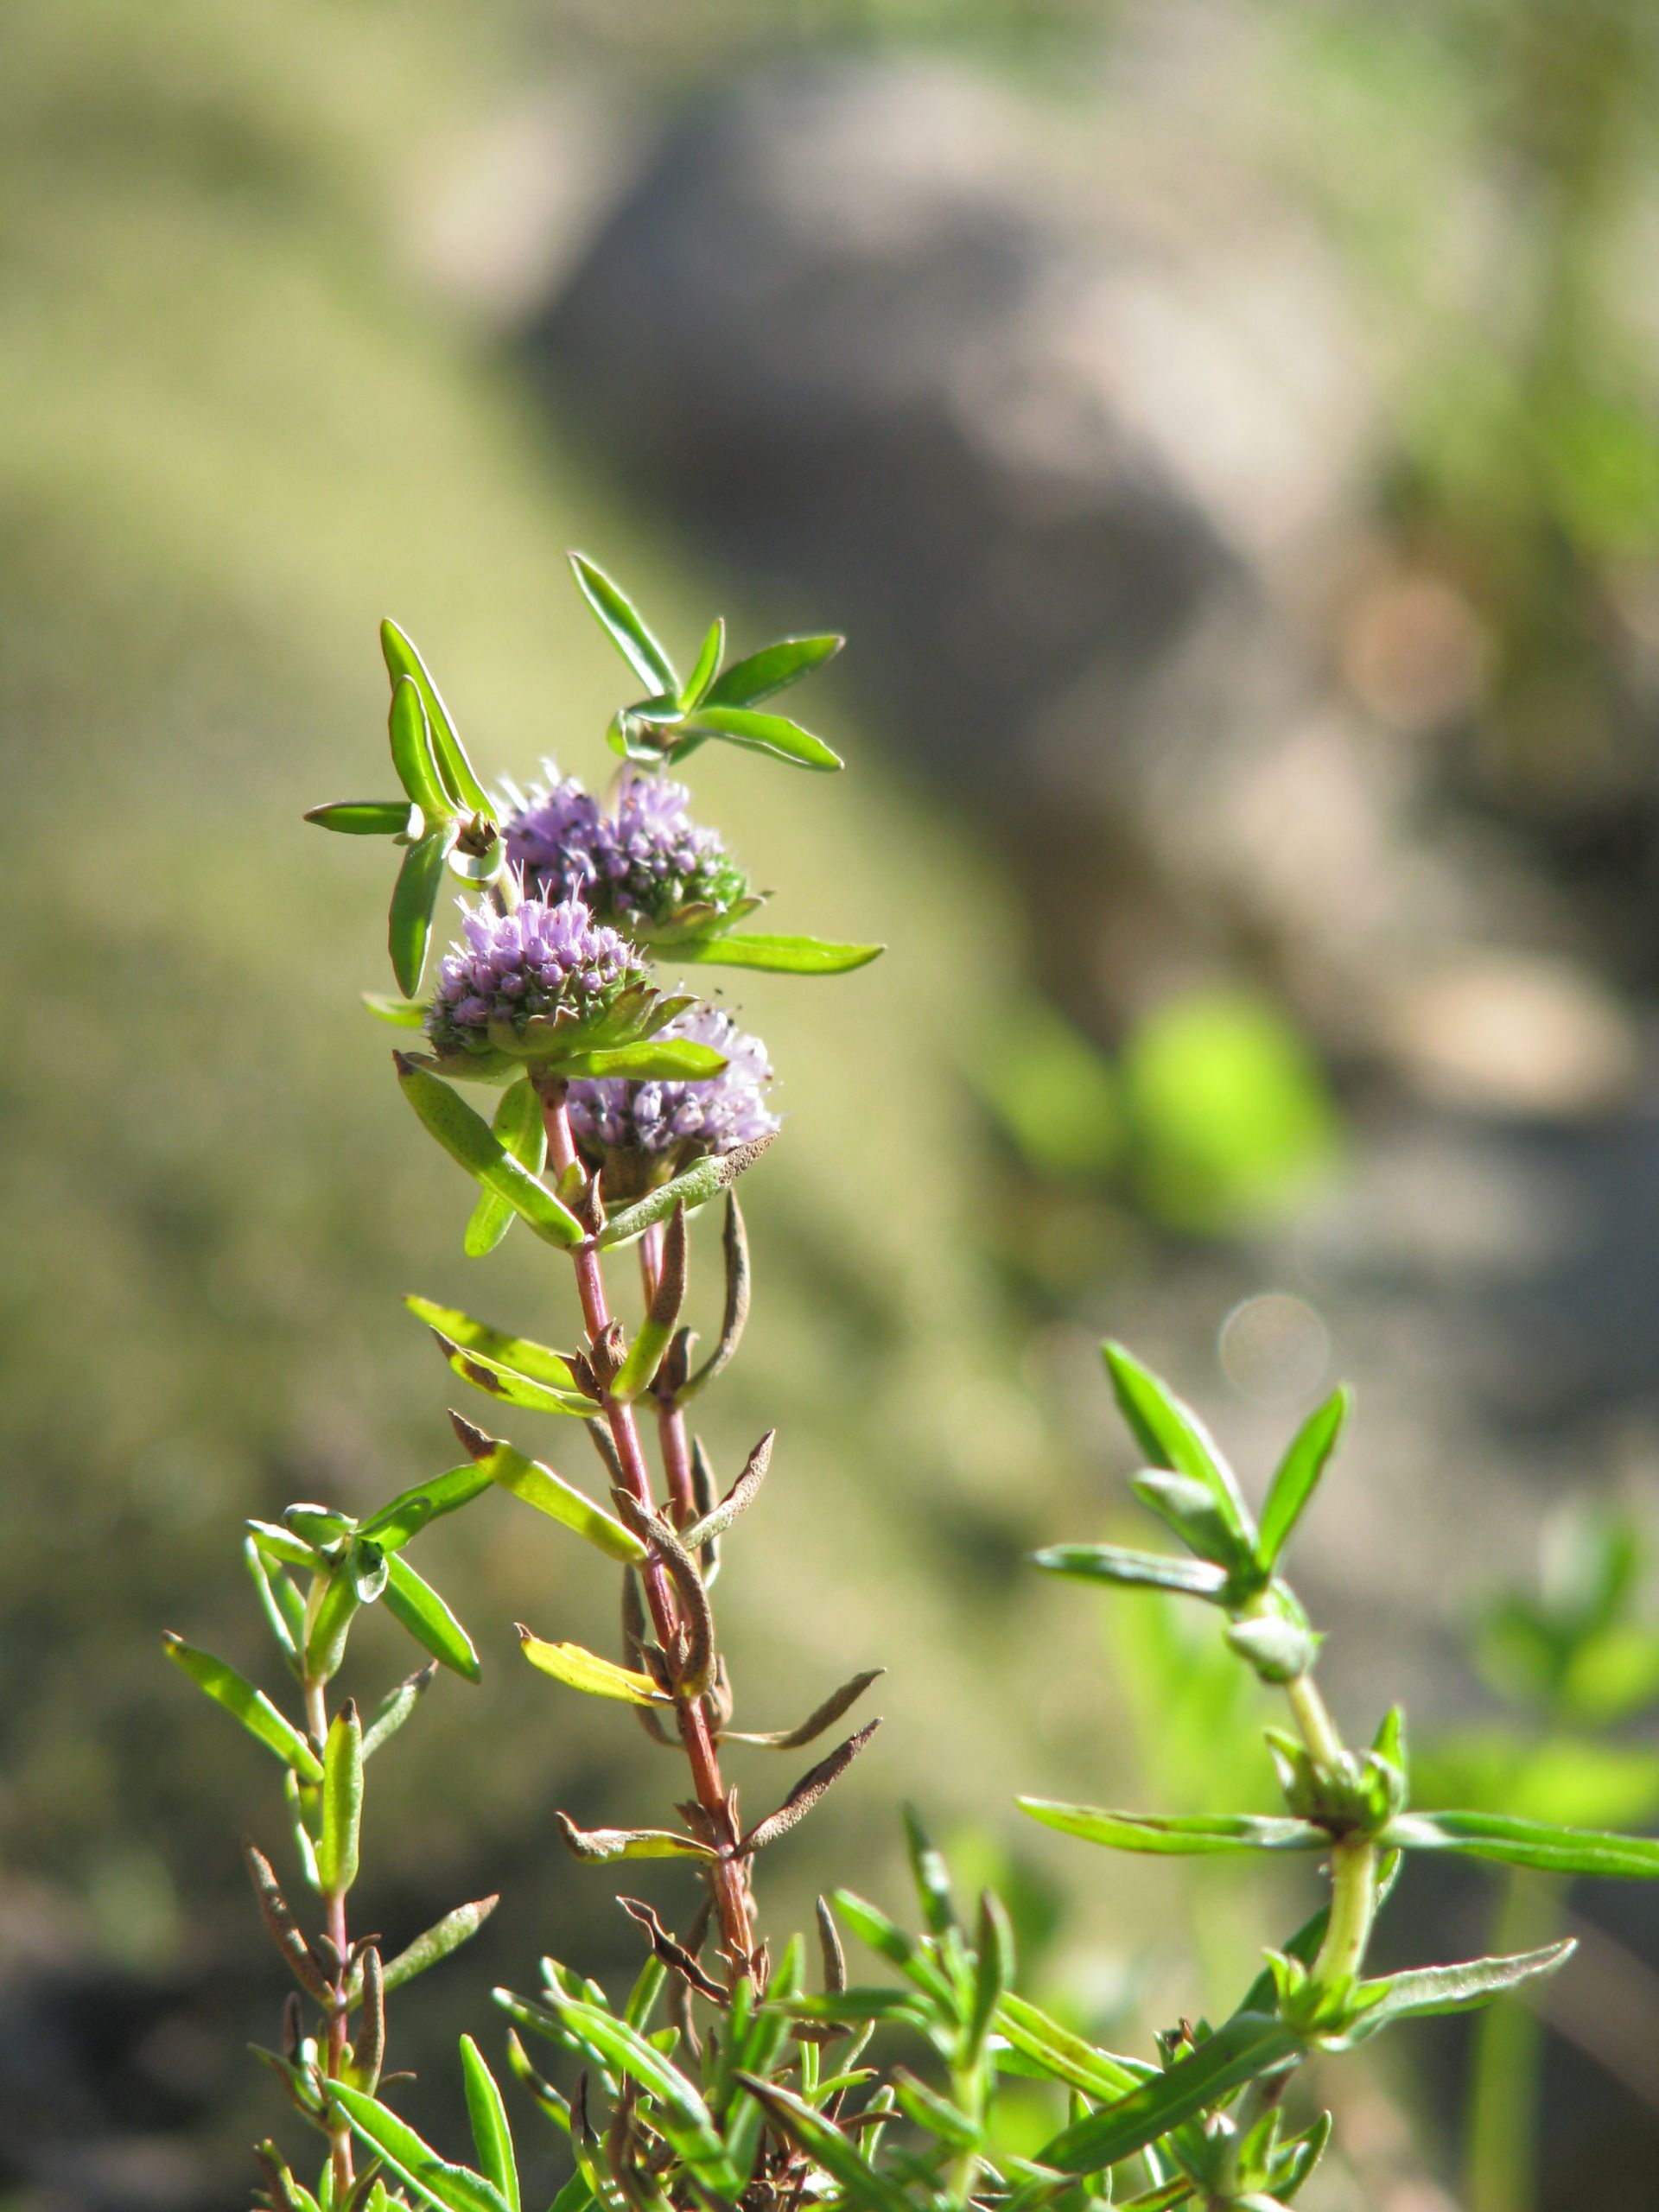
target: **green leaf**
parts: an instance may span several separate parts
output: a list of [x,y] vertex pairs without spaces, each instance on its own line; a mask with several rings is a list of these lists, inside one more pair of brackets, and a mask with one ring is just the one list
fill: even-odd
[[394,974],[401,990],[410,998],[418,992],[423,972],[438,894],[443,882],[447,854],[454,834],[447,828],[428,834],[407,849],[396,880],[389,915],[388,943]]
[[613,581],[583,556],[573,550],[569,556],[578,588],[621,653],[652,693],[679,696],[680,683],[673,665],[631,602]]
[[645,1556],[645,1546],[619,1522],[550,1468],[532,1459],[505,1441],[492,1440],[492,1450],[477,1465],[494,1484],[567,1527],[614,1560],[626,1563],[635,1563]]
[[569,1388],[563,1389],[529,1377],[481,1354],[467,1351],[451,1343],[442,1332],[434,1331],[435,1340],[446,1362],[458,1376],[499,1401],[521,1408],[582,1419],[591,1418],[596,1410],[594,1402],[577,1391],[573,1375]]
[[303,1600],[282,1566],[268,1562],[251,1533],[244,1541],[244,1558],[262,1609],[273,1636],[290,1667],[298,1672],[304,1612]]
[[380,626],[383,656],[395,687],[399,678],[406,677],[417,687],[428,721],[433,755],[446,791],[456,806],[495,819],[490,802],[474,773],[446,708],[416,649],[396,624],[388,620]]
[[1001,1999],[1014,1973],[1014,1938],[1007,1910],[994,1893],[988,1890],[982,1893],[976,1942],[974,1996],[969,2023],[969,2046],[977,2052],[990,2027]]
[[1450,1811],[1433,1814],[1409,1813],[1398,1815],[1383,1833],[1382,1842],[1392,1848],[1453,1851],[1464,1855],[1560,1873],[1615,1878],[1651,1878],[1659,1875],[1659,1839],[1620,1835],[1476,1812]]
[[382,1699],[363,1735],[363,1755],[365,1761],[405,1723],[436,1672],[435,1664],[429,1663],[398,1684]]
[[588,1694],[641,1706],[660,1706],[672,1702],[646,1675],[621,1668],[572,1643],[553,1644],[535,1637],[522,1624],[518,1626],[525,1657],[539,1670],[572,1688]]
[[639,1080],[706,1081],[721,1074],[728,1064],[725,1056],[713,1047],[688,1039],[649,1038],[638,1042],[573,1054],[560,1062],[560,1074],[574,1079],[613,1077]]
[[442,2160],[404,2120],[372,2097],[338,2082],[329,2085],[329,2095],[345,2115],[353,2132],[383,2159],[387,2168],[425,2204],[438,2208],[438,2212],[511,2212],[506,2198],[480,2174]]
[[717,707],[753,707],[797,682],[831,659],[841,651],[846,640],[840,634],[782,639],[730,665],[715,679],[706,695],[708,704]]
[[841,758],[813,734],[787,717],[744,709],[703,705],[698,710],[686,734],[692,737],[715,736],[747,749],[754,750],[809,769],[827,772],[839,771],[844,765]]
[[500,2090],[472,2037],[464,2034],[459,2041],[470,2126],[482,2173],[501,2195],[512,2212],[521,2212],[520,2190],[511,2133]]
[[915,2125],[954,2149],[977,2150],[984,2141],[983,2131],[967,2114],[904,2069],[897,2069],[893,2075],[893,2087],[900,2109]]
[[673,957],[680,963],[804,975],[831,975],[849,972],[868,964],[886,949],[884,945],[839,943],[804,936],[732,933],[686,939],[672,947]]
[[1321,1638],[1305,1625],[1280,1615],[1267,1615],[1230,1621],[1224,1633],[1228,1646],[1252,1666],[1263,1682],[1282,1686],[1306,1675],[1313,1668]]
[[582,1829],[563,1813],[555,1812],[563,1838],[574,1856],[585,1864],[607,1864],[613,1861],[669,1858],[690,1859],[706,1861],[717,1855],[712,1847],[686,1833],[657,1829]]
[[611,1215],[597,1242],[604,1248],[631,1241],[655,1223],[666,1219],[678,1205],[690,1212],[730,1184],[758,1160],[773,1141],[775,1132],[720,1154],[711,1155],[647,1194],[643,1199]]
[[440,1596],[398,1554],[388,1556],[389,1579],[382,1603],[406,1630],[442,1663],[474,1684],[481,1678],[476,1653],[468,1636]]
[[1129,1477],[1129,1488],[1145,1506],[1160,1516],[1196,1556],[1230,1570],[1241,1562],[1237,1536],[1218,1506],[1211,1486],[1187,1476],[1162,1470],[1147,1470]]
[[504,1368],[562,1390],[575,1391],[575,1377],[567,1358],[553,1349],[492,1327],[461,1311],[417,1295],[408,1295],[404,1301],[409,1313],[442,1336]]
[[957,2010],[957,1995],[949,1977],[931,1954],[905,1935],[884,1913],[854,1892],[842,1889],[835,1893],[834,1904],[852,1933],[896,1967],[950,2018]]
[[[504,1092],[492,1119],[492,1130],[507,1153],[534,1178],[540,1178],[546,1155],[546,1133],[540,1100],[527,1076],[512,1082]],[[493,1191],[486,1190],[480,1196],[463,1236],[463,1248],[468,1256],[484,1256],[503,1240],[514,1217],[513,1208]]]
[[389,1553],[399,1550],[429,1522],[460,1509],[492,1485],[489,1473],[471,1462],[451,1469],[399,1495],[360,1524],[358,1535]]
[[322,1782],[322,1765],[304,1734],[284,1717],[270,1700],[230,1665],[168,1631],[162,1640],[167,1656],[210,1697],[232,1714],[250,1733],[295,1771],[302,1782],[314,1785]]
[[1121,1344],[1108,1339],[1102,1351],[1122,1415],[1152,1465],[1189,1476],[1209,1488],[1229,1528],[1244,1548],[1252,1547],[1254,1535],[1235,1475],[1198,1416]]
[[308,810],[303,817],[307,822],[335,833],[357,836],[397,836],[408,834],[410,823],[410,802],[407,798],[393,801],[331,802]]
[[410,801],[422,810],[429,830],[435,831],[452,818],[454,810],[437,766],[427,713],[417,685],[410,677],[400,677],[393,683],[389,715],[389,733],[393,765]]
[[922,1913],[929,1930],[937,1937],[951,1936],[960,1928],[948,1866],[924,1826],[918,1810],[912,1802],[906,1801],[900,1808],[908,1862]]
[[504,1199],[543,1241],[569,1249],[584,1239],[581,1223],[501,1143],[481,1117],[451,1087],[398,1053],[393,1053],[400,1084],[416,1114],[443,1148],[487,1190]]
[[365,991],[359,995],[364,1005],[377,1019],[394,1027],[417,1029],[423,1028],[427,1010],[423,1001]]
[[494,1910],[499,1897],[493,1896],[456,1907],[418,1936],[384,1967],[383,1985],[389,1993],[436,1965],[470,1939]]
[[707,632],[692,671],[679,695],[677,702],[683,710],[694,708],[702,701],[714,683],[724,651],[725,630],[724,620],[717,617]]
[[1332,1840],[1326,1831],[1311,1822],[1283,1816],[1137,1815],[1027,1797],[1017,1799],[1020,1808],[1044,1825],[1090,1841],[1130,1852],[1159,1855],[1230,1854],[1250,1852],[1327,1851]]
[[[725,2154],[706,2103],[689,2080],[646,2037],[601,2006],[571,1998],[556,1988],[548,1993],[547,2006],[568,2033],[599,2063],[635,2080],[657,2102],[652,2120],[687,2160],[716,2184],[729,2178]],[[498,2001],[506,2002],[514,2018],[523,2018],[525,2009],[506,1992],[496,1992]]]
[[325,1897],[341,1897],[349,1891],[357,1877],[364,1785],[363,1733],[354,1701],[348,1700],[334,1719],[325,1743],[320,1828],[315,1847],[318,1881]]
[[874,2169],[839,2128],[790,2090],[748,2072],[739,2075],[742,2085],[760,2105],[776,2126],[838,2185],[842,2203],[852,2212],[911,2212],[910,2199],[902,2189]]
[[1345,1386],[1338,1389],[1307,1418],[1293,1440],[1275,1473],[1263,1510],[1256,1555],[1262,1570],[1270,1572],[1313,1492],[1337,1445],[1352,1404],[1352,1394]]
[[1064,1545],[1047,1548],[1033,1554],[1033,1564],[1046,1571],[1076,1580],[1161,1589],[1195,1596],[1214,1602],[1224,1602],[1230,1580],[1224,1570],[1207,1562],[1135,1551],[1111,1545]]
[[1038,2163],[1071,2173],[1090,2174],[1112,2166],[1201,2112],[1210,2109],[1245,2083],[1276,2069],[1301,2049],[1299,2037],[1277,2019],[1262,2014],[1240,2012],[1187,2055],[1122,2097],[1077,2120],[1036,2153]]
[[1097,2050],[1024,1999],[1010,1993],[1003,1995],[996,2012],[996,2027],[1014,2048],[1046,2068],[1052,2075],[1092,2099],[1101,2101],[1121,2097],[1158,2073],[1158,2069],[1146,2062],[1122,2057]]
[[1356,2001],[1364,2007],[1336,2048],[1363,2042],[1383,2028],[1408,2018],[1476,2009],[1527,1981],[1557,1971],[1574,1952],[1577,1943],[1571,1938],[1529,1953],[1405,1972],[1385,1979],[1360,1983]]

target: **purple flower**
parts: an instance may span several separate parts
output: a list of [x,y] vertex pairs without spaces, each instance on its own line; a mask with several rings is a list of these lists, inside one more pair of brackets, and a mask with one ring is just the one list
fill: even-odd
[[504,1020],[520,1031],[527,1020],[567,1015],[575,1022],[605,1012],[625,984],[644,982],[645,974],[632,947],[612,928],[596,925],[582,900],[571,897],[555,906],[531,898],[505,914],[486,903],[463,912],[463,943],[454,947],[440,965],[437,993],[427,1017],[428,1033],[438,1052],[486,1046],[490,1023]]
[[598,802],[575,778],[559,779],[551,763],[544,763],[550,780],[547,787],[537,786],[505,824],[508,863],[520,871],[526,889],[550,904],[576,895],[589,900],[597,873],[595,856],[601,815]]
[[748,879],[728,855],[718,833],[690,821],[687,787],[658,776],[631,771],[625,774],[613,815],[607,814],[575,779],[553,780],[546,790],[536,791],[507,826],[508,858],[523,870],[526,887],[545,898],[582,895],[599,915],[626,926],[661,926],[707,912],[710,918],[726,915],[748,897]]
[[726,1056],[728,1065],[717,1077],[700,1081],[580,1079],[569,1084],[568,1103],[573,1132],[585,1153],[610,1169],[606,1187],[616,1196],[664,1179],[702,1155],[726,1153],[777,1130],[780,1120],[766,1104],[773,1074],[760,1039],[740,1032],[729,1014],[702,1003],[671,1020],[658,1034],[663,1038],[683,1038],[709,1046]]

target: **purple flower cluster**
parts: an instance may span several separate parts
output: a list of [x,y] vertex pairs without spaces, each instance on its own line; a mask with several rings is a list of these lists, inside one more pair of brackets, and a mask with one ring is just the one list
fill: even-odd
[[645,973],[633,949],[613,929],[595,924],[588,907],[576,897],[554,906],[532,898],[504,914],[485,903],[464,912],[463,940],[441,962],[437,992],[428,1015],[428,1032],[437,1050],[474,1048],[486,1042],[492,1021],[505,1021],[518,1027],[529,1019],[568,1014],[579,1020],[604,1011],[625,983],[644,981]]
[[659,1179],[697,1157],[726,1152],[776,1131],[780,1121],[765,1103],[773,1074],[760,1039],[740,1032],[729,1014],[705,1003],[673,1018],[658,1034],[663,1038],[681,1038],[708,1045],[725,1055],[728,1065],[718,1076],[706,1080],[630,1082],[612,1078],[574,1080],[567,1101],[574,1135],[588,1157],[618,1165],[617,1155],[632,1155],[645,1174],[624,1175],[625,1183]]
[[614,815],[607,814],[575,779],[552,778],[547,789],[536,791],[507,824],[507,858],[523,871],[526,887],[544,899],[582,896],[596,912],[623,925],[664,925],[689,909],[707,907],[723,913],[747,895],[747,879],[729,856],[718,833],[690,821],[687,787],[657,775],[629,772],[622,783]]

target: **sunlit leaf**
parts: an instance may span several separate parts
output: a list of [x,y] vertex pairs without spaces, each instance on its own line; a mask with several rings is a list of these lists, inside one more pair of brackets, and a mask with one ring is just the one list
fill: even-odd
[[438,2208],[438,2212],[512,2212],[506,2200],[493,2185],[472,2170],[445,2162],[397,2115],[369,2094],[334,2082],[328,2091],[359,2137],[370,2146],[404,2185],[413,2190],[421,2203]]
[[382,1603],[411,1636],[444,1665],[474,1684],[481,1678],[478,1659],[470,1638],[443,1600],[398,1554],[389,1555],[389,1579]]
[[696,710],[688,734],[698,736],[712,734],[731,743],[816,771],[837,771],[844,766],[841,757],[815,735],[786,716],[754,711],[750,709],[705,705]]
[[1271,1570],[1319,1480],[1339,1438],[1352,1402],[1351,1393],[1344,1387],[1338,1389],[1306,1420],[1290,1446],[1275,1474],[1262,1513],[1256,1554],[1263,1569]]
[[1554,1872],[1616,1878],[1651,1878],[1659,1875],[1659,1840],[1568,1827],[1502,1815],[1465,1811],[1401,1814],[1389,1824],[1382,1839],[1387,1846],[1403,1849],[1439,1850]]
[[1327,1851],[1332,1840],[1327,1831],[1305,1821],[1284,1816],[1137,1815],[1021,1796],[1020,1808],[1045,1825],[1068,1834],[1118,1849],[1158,1855],[1227,1854],[1252,1852]]
[[357,1875],[364,1782],[363,1733],[353,1701],[348,1700],[334,1719],[325,1742],[320,1827],[315,1847],[318,1880],[324,1896],[340,1897],[350,1891]]
[[1556,1972],[1575,1951],[1576,1942],[1570,1939],[1525,1954],[1408,1971],[1382,1980],[1361,1982],[1356,1995],[1357,2003],[1364,2007],[1342,2040],[1342,2044],[1357,2044],[1402,2019],[1475,2009],[1528,1981]]
[[1195,1596],[1214,1602],[1222,1600],[1230,1583],[1225,1571],[1210,1563],[1181,1557],[1142,1553],[1111,1545],[1078,1545],[1052,1546],[1032,1554],[1034,1564],[1044,1570],[1075,1580],[1161,1589]]
[[673,665],[629,600],[609,577],[582,555],[573,551],[569,556],[578,588],[620,651],[652,693],[679,696],[680,683]]
[[398,1053],[393,1053],[402,1089],[419,1118],[446,1151],[489,1191],[504,1199],[545,1241],[566,1249],[583,1241],[581,1223],[503,1145],[483,1120],[450,1086]]
[[536,1637],[520,1624],[518,1628],[525,1656],[535,1668],[568,1686],[585,1693],[641,1706],[660,1706],[672,1702],[646,1675],[620,1667],[573,1643],[550,1643]]
[[880,944],[839,943],[807,937],[740,932],[690,938],[672,947],[672,958],[685,964],[702,964],[800,975],[832,975],[850,972],[871,963],[886,949]]
[[338,834],[392,836],[409,834],[411,817],[411,802],[406,798],[393,801],[331,802],[308,810],[303,818],[308,823]]
[[395,687],[399,678],[406,677],[416,686],[428,719],[432,752],[446,791],[456,806],[494,820],[492,805],[473,771],[461,746],[453,721],[416,647],[396,624],[388,620],[380,626],[383,656]]
[[[541,1101],[527,1076],[507,1085],[492,1118],[492,1131],[507,1153],[533,1177],[539,1179],[545,1161],[547,1139]],[[480,1195],[463,1236],[463,1248],[469,1257],[484,1256],[501,1242],[515,1217],[512,1207],[494,1192],[486,1188]]]
[[414,997],[421,984],[438,895],[443,882],[446,856],[453,833],[446,828],[425,836],[406,851],[395,883],[388,922],[388,945],[396,981],[407,997]]
[[1035,2155],[1041,2164],[1078,2174],[1096,2173],[1116,2164],[1198,2113],[1211,2108],[1243,2084],[1276,2069],[1301,2049],[1299,2037],[1275,2018],[1240,2012],[1194,2050],[1122,2097],[1081,2118],[1047,2143]]
[[803,678],[835,657],[846,643],[842,635],[827,634],[780,639],[729,665],[709,687],[706,703],[717,707],[751,708]]
[[610,1515],[550,1468],[532,1459],[506,1441],[492,1440],[490,1452],[478,1461],[479,1471],[503,1489],[571,1529],[613,1559],[629,1564],[645,1558],[645,1546]]
[[302,1782],[315,1785],[322,1781],[322,1765],[305,1735],[283,1715],[271,1700],[226,1662],[190,1645],[169,1630],[162,1635],[165,1654],[202,1690],[236,1718],[247,1732],[295,1771]]
[[1209,1487],[1221,1513],[1243,1547],[1252,1544],[1254,1535],[1235,1474],[1198,1416],[1121,1344],[1108,1339],[1102,1350],[1122,1415],[1151,1464],[1186,1475]]
[[463,2035],[460,2040],[464,2085],[472,2133],[482,2173],[501,2195],[512,2212],[521,2212],[520,2189],[511,2132],[500,2090],[472,2037]]

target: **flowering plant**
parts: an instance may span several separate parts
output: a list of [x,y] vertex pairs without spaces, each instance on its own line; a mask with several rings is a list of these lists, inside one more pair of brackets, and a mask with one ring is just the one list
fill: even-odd
[[[471,1637],[407,1557],[432,1522],[493,1492],[541,1514],[620,1573],[620,1660],[521,1624],[524,1658],[564,1690],[628,1706],[652,1739],[684,1758],[690,1789],[662,1826],[585,1829],[560,1814],[563,1844],[585,1866],[673,1859],[694,1885],[679,1928],[626,1895],[645,1956],[620,2004],[575,1968],[550,1961],[535,1995],[496,1991],[511,2075],[568,2143],[572,2167],[554,2212],[791,2212],[808,2201],[861,2212],[1087,2212],[1107,2203],[1272,2212],[1297,2196],[1325,2148],[1329,2115],[1284,2120],[1304,2060],[1351,2049],[1402,2020],[1477,2005],[1563,1964],[1573,1945],[1377,1977],[1365,1971],[1374,1921],[1407,1853],[1425,1850],[1570,1873],[1654,1876],[1659,1843],[1484,1813],[1413,1807],[1402,1714],[1390,1709],[1363,1751],[1345,1745],[1313,1679],[1320,1639],[1284,1574],[1287,1547],[1332,1459],[1349,1407],[1338,1391],[1294,1436],[1257,1516],[1200,1420],[1120,1345],[1105,1347],[1110,1383],[1146,1464],[1130,1486],[1180,1549],[1059,1546],[1037,1564],[1071,1580],[1177,1593],[1215,1610],[1236,1662],[1285,1694],[1294,1732],[1269,1732],[1284,1810],[1173,1817],[1023,1800],[1032,1817],[1090,1842],[1142,1853],[1304,1853],[1328,1868],[1329,1897],[1217,2021],[1180,2021],[1142,2057],[1100,2050],[1018,1992],[1009,1916],[992,1893],[960,1917],[947,1868],[912,1814],[906,1817],[922,1923],[915,1935],[849,1890],[817,1903],[817,1988],[799,1935],[773,1945],[756,1904],[754,1869],[846,1774],[879,1723],[855,1727],[752,1821],[722,1764],[728,1745],[793,1753],[836,1731],[876,1678],[859,1670],[791,1729],[741,1730],[710,1596],[725,1548],[766,1483],[775,1439],[765,1433],[723,1491],[688,1414],[739,1349],[751,1279],[737,1184],[778,1135],[766,1051],[721,1008],[658,986],[654,969],[720,965],[820,976],[856,969],[880,948],[742,931],[760,899],[671,772],[712,740],[820,772],[841,766],[822,740],[762,704],[830,658],[836,638],[784,639],[723,669],[724,626],[713,624],[684,681],[619,588],[578,556],[576,583],[647,692],[609,726],[621,768],[604,795],[552,770],[531,794],[485,790],[420,658],[395,625],[384,626],[397,798],[321,806],[308,819],[401,847],[388,931],[397,997],[370,997],[372,1011],[410,1034],[393,1063],[410,1109],[475,1187],[464,1248],[481,1257],[518,1224],[572,1262],[580,1336],[562,1351],[418,1296],[407,1301],[454,1375],[500,1406],[543,1415],[598,1455],[599,1494],[454,1412],[461,1459],[361,1519],[311,1503],[248,1527],[243,1554],[292,1691],[290,1713],[220,1661],[169,1636],[168,1656],[280,1762],[296,1882],[319,1898],[321,1926],[306,1927],[270,1856],[245,1847],[260,1910],[295,1982],[268,2064],[326,2149],[314,2186],[270,2140],[257,2153],[271,2212],[522,2212],[523,2190],[505,2098],[477,2041],[460,2044],[476,2164],[442,2157],[399,2111],[385,2065],[386,1999],[461,1947],[495,1901],[467,1903],[391,1955],[350,1926],[368,1762],[410,1716],[438,1667],[479,1679]],[[379,1603],[423,1649],[427,1662],[367,1711],[334,1696],[358,1614]],[[699,1363],[682,1317],[696,1223],[718,1199],[725,1299],[719,1340]],[[998,2087],[1010,2075],[1049,2084],[1059,2124],[1035,2148],[1018,2149],[1000,2120]],[[438,895],[447,876],[465,887],[460,938],[427,982]],[[632,1328],[613,1308],[606,1264],[631,1246],[641,1290]],[[897,1976],[849,1980],[843,1930]],[[455,1082],[499,1087],[487,1121]],[[927,2056],[922,2071],[893,2060],[892,2031]]]

